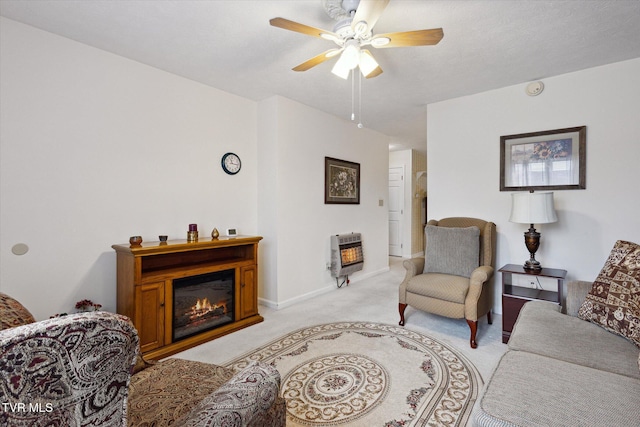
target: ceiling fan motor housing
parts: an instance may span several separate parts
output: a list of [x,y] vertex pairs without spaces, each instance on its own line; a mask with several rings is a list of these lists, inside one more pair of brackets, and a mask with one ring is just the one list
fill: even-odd
[[328,15],[333,19],[337,21],[341,21],[346,19],[350,19],[355,13],[359,4],[360,0],[323,0],[323,6]]

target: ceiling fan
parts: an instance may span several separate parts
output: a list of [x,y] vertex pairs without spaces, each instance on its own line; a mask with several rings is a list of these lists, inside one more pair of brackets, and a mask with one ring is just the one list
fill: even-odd
[[372,78],[380,75],[383,71],[369,50],[362,48],[368,46],[376,48],[388,48],[435,45],[444,37],[442,28],[380,34],[374,35],[372,29],[388,4],[390,0],[323,0],[324,7],[329,15],[338,21],[332,31],[327,31],[302,24],[279,17],[269,20],[272,26],[332,41],[340,47],[328,50],[294,67],[293,71],[305,71],[334,57],[341,55],[331,72],[344,79],[348,78],[350,71],[358,67],[365,78]]

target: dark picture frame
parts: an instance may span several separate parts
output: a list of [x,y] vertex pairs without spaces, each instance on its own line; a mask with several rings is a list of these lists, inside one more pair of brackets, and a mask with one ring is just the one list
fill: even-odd
[[586,126],[575,127],[503,136],[500,137],[500,191],[516,191],[586,189]]
[[356,163],[329,157],[325,157],[325,191],[324,204],[360,204],[360,164]]

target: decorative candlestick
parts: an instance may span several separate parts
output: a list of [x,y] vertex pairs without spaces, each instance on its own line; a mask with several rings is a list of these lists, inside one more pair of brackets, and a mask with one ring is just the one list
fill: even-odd
[[198,237],[197,224],[189,224],[189,230],[187,234],[187,241],[190,242],[197,241]]

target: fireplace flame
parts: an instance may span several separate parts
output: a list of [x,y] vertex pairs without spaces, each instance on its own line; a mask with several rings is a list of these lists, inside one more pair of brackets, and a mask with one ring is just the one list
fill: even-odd
[[220,302],[213,304],[206,297],[202,299],[198,298],[196,304],[193,305],[188,313],[191,319],[193,319],[201,317],[211,313],[216,314],[225,314],[227,311],[227,307],[226,302]]

